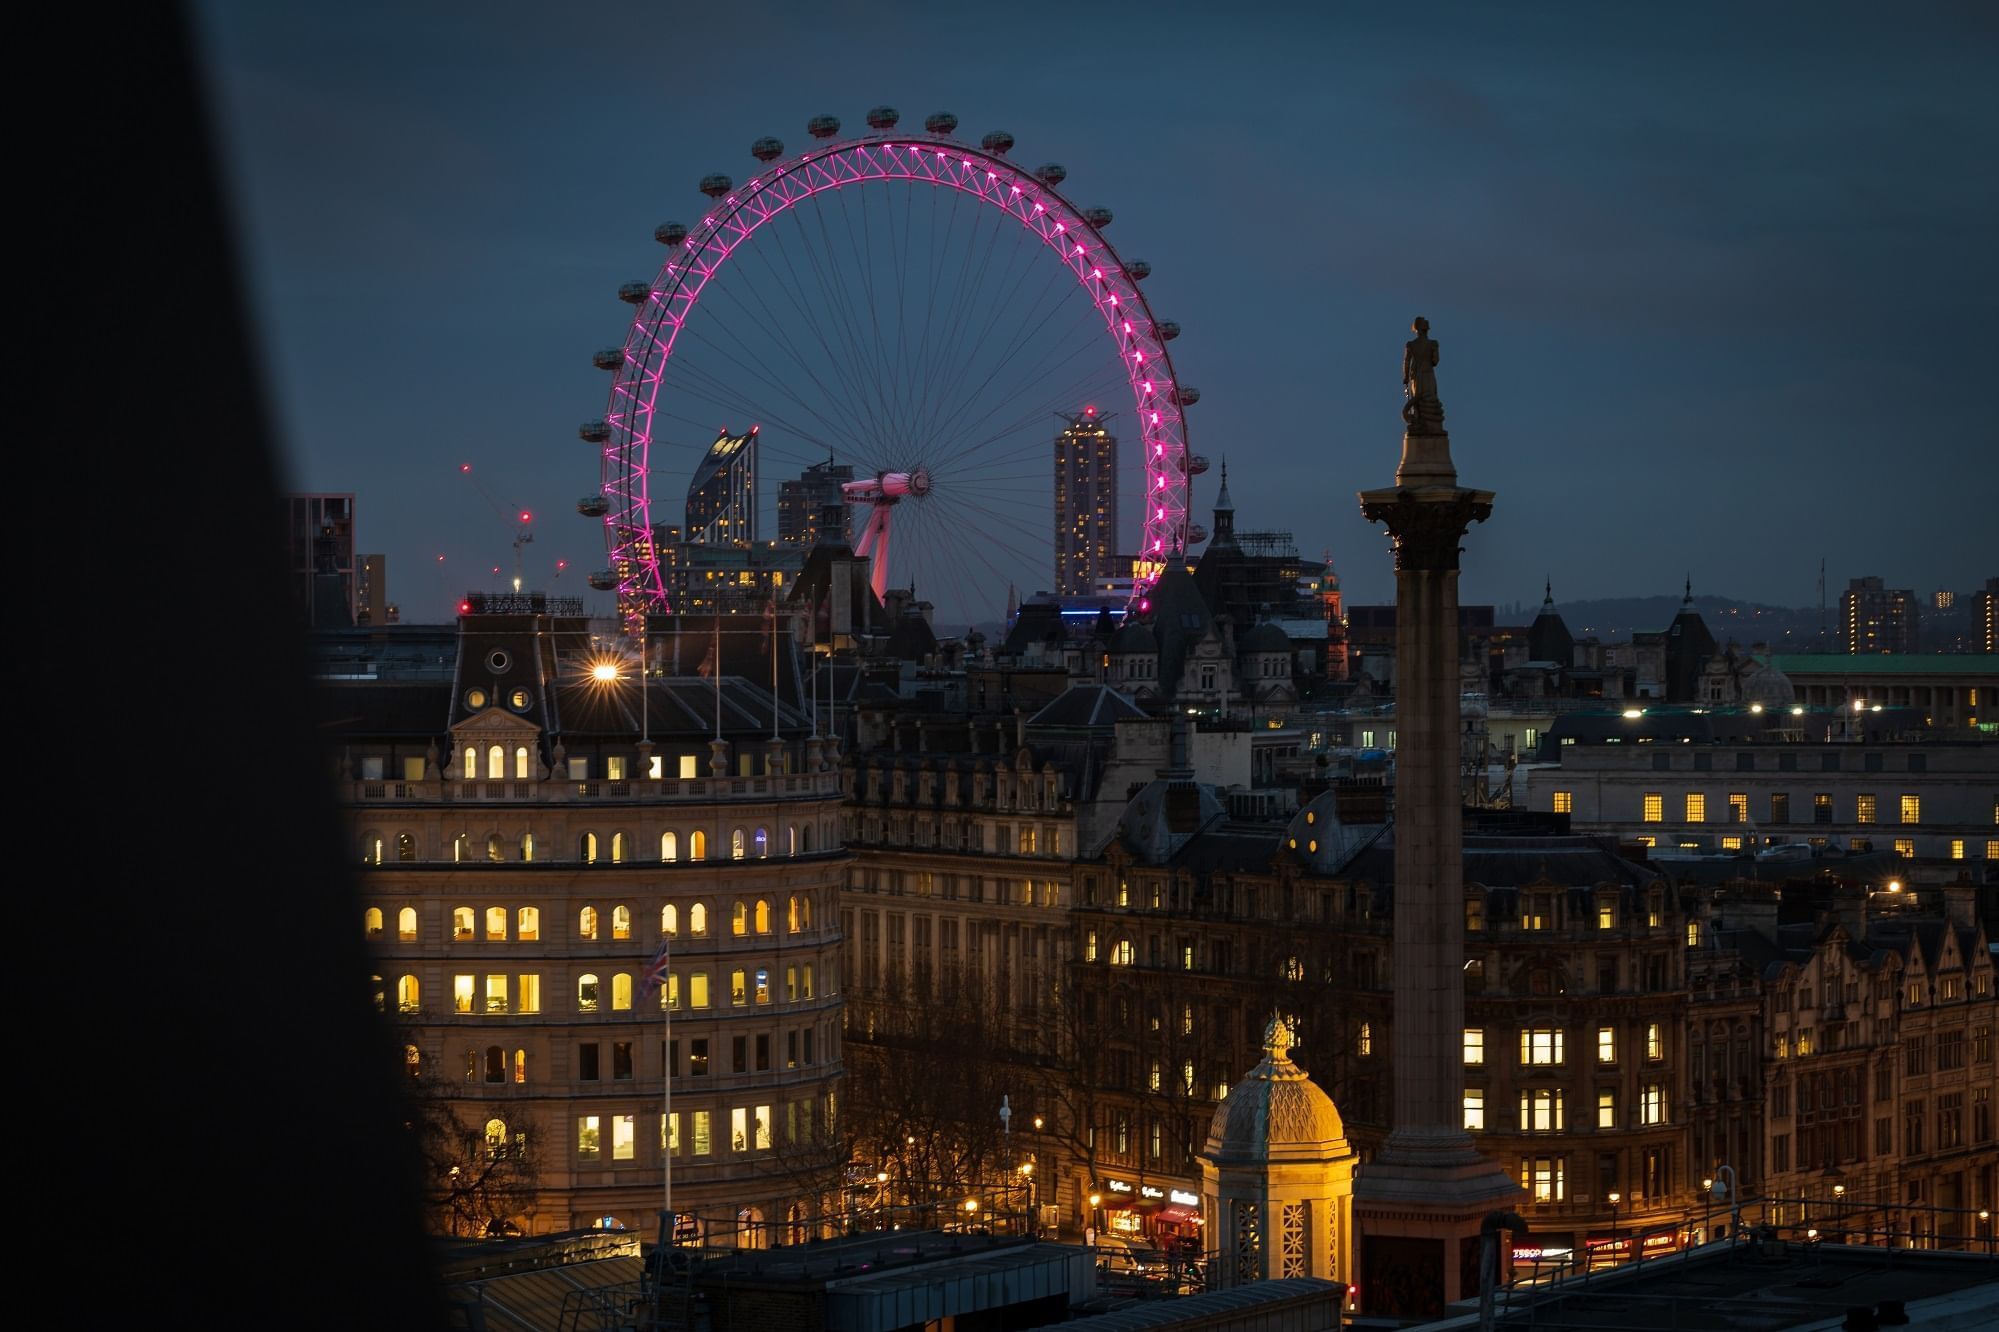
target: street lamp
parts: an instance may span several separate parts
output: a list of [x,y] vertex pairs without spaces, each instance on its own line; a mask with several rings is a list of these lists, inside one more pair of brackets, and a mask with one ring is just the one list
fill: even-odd
[[1035,1232],[1035,1186],[1033,1178],[1033,1161],[1022,1162],[1017,1169],[1027,1192],[1027,1209],[1025,1231],[1031,1235]]
[[1086,1235],[1086,1247],[1094,1247],[1100,1223],[1099,1209],[1103,1196],[1097,1192],[1092,1192],[1088,1197],[1089,1206],[1091,1210]]
[[1617,1212],[1622,1195],[1617,1191],[1611,1191],[1607,1196],[1612,1208],[1612,1243],[1611,1248],[1614,1261],[1621,1261],[1621,1251],[1619,1247],[1619,1233],[1617,1219]]
[[1702,1185],[1704,1199],[1703,1224],[1701,1231],[1701,1242],[1705,1244],[1711,1240],[1711,1214],[1715,1180],[1711,1177],[1703,1178]]
[[1987,1246],[1988,1253],[1992,1253],[1994,1249],[1994,1239],[1991,1218],[1991,1213],[1989,1209],[1981,1209],[1977,1215],[1986,1232]]

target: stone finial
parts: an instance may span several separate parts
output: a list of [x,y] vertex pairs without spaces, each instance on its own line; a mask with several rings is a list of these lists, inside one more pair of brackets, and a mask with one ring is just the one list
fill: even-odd
[[1290,1048],[1295,1044],[1295,1031],[1293,1025],[1282,1015],[1274,1012],[1266,1024],[1264,1043],[1266,1051],[1274,1061],[1288,1060]]

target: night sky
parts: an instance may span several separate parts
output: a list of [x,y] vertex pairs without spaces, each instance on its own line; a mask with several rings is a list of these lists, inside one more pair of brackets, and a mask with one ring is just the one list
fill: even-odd
[[[1465,602],[1537,601],[1547,573],[1559,600],[1694,590],[1783,605],[1814,604],[1821,556],[1830,597],[1861,573],[1920,590],[1972,588],[1999,571],[1999,473],[1989,385],[1998,358],[1999,11],[1986,4],[1354,5],[457,4],[284,6],[216,0],[198,6],[274,403],[294,488],[356,492],[360,548],[388,554],[390,591],[409,621],[446,619],[457,596],[513,562],[504,507],[537,511],[528,583],[590,595],[580,575],[604,563],[598,530],[573,510],[599,479],[576,423],[604,414],[608,379],[589,355],[621,340],[630,315],[613,292],[663,262],[653,226],[698,217],[702,174],[751,175],[750,140],[771,133],[798,152],[808,116],[830,112],[856,134],[870,105],[957,113],[962,139],[1008,129],[1019,163],[1063,162],[1071,201],[1115,210],[1107,240],[1155,269],[1144,290],[1158,316],[1186,327],[1171,349],[1182,381],[1202,389],[1188,432],[1195,451],[1228,462],[1239,527],[1291,529],[1305,552],[1330,551],[1352,601],[1393,597],[1387,539],[1360,518],[1354,491],[1389,482],[1399,451],[1401,346],[1419,312],[1442,348],[1438,382],[1463,482],[1499,492],[1493,518],[1466,539]],[[1201,522],[1215,497],[1212,471],[1193,495]]]

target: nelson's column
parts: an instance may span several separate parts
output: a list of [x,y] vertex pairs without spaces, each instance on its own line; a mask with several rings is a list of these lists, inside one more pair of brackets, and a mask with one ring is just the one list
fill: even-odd
[[1461,539],[1470,524],[1490,516],[1494,492],[1460,488],[1434,380],[1439,354],[1425,318],[1417,317],[1403,359],[1405,434],[1394,486],[1359,493],[1365,518],[1384,523],[1393,542],[1397,589],[1397,746],[1393,821],[1394,907],[1393,1114],[1389,1139],[1356,1176],[1354,1202],[1362,1249],[1358,1268],[1364,1309],[1407,1316],[1441,1312],[1441,1304],[1476,1295],[1481,1223],[1490,1212],[1512,1208],[1523,1192],[1499,1165],[1480,1154],[1462,1124],[1464,919],[1460,772],[1458,582]]

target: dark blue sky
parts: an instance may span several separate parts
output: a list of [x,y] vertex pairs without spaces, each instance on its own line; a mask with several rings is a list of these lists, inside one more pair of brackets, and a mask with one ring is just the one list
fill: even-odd
[[[1145,290],[1157,314],[1186,327],[1172,351],[1182,380],[1203,390],[1189,432],[1199,453],[1228,456],[1240,527],[1291,528],[1305,551],[1329,549],[1355,601],[1393,595],[1386,539],[1359,517],[1354,491],[1389,481],[1400,444],[1398,361],[1411,315],[1426,314],[1443,351],[1438,380],[1463,481],[1498,491],[1494,517],[1467,539],[1464,601],[1536,600],[1546,572],[1561,599],[1695,589],[1793,606],[1812,603],[1821,555],[1831,595],[1860,573],[1923,590],[1971,587],[1999,571],[1999,477],[1988,387],[1999,348],[1999,171],[1999,11],[1982,4],[1348,5],[481,4],[284,6],[211,0],[199,7],[271,387],[294,487],[357,492],[361,546],[389,554],[391,592],[412,619],[443,618],[456,595],[511,562],[510,531],[486,500],[540,510],[528,577],[541,586],[558,555],[572,562],[557,590],[603,562],[597,533],[572,507],[598,480],[576,422],[603,414],[607,383],[589,353],[623,339],[617,284],[656,272],[655,224],[696,216],[703,173],[751,174],[750,140],[773,133],[797,151],[808,116],[831,112],[856,131],[869,105],[956,112],[962,137],[1009,129],[1021,162],[1063,161],[1069,199],[1116,210],[1109,241],[1155,268]],[[486,488],[477,494],[456,471],[470,458]],[[1194,495],[1203,520],[1214,495],[1212,473]]]

